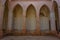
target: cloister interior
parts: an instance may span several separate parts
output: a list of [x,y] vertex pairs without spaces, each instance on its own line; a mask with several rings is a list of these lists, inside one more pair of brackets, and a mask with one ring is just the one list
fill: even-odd
[[[3,31],[3,35],[16,35],[17,36],[17,35],[20,35],[20,36],[23,35],[24,36],[24,35],[27,36],[27,35],[39,35],[40,36],[40,35],[54,35],[56,33],[59,34],[60,31],[60,27],[59,26],[60,25],[59,22],[60,22],[60,20],[59,20],[59,10],[58,10],[58,5],[56,1],[52,1],[52,5],[50,9],[49,6],[48,6],[49,4],[46,3],[46,4],[44,4],[40,8],[37,7],[37,8],[36,8],[34,3],[32,3],[27,8],[23,8],[22,5],[20,5],[18,2],[16,5],[14,4],[15,6],[13,7],[13,2],[9,2],[7,1],[5,2],[5,4],[4,4],[5,7],[4,7],[4,12],[3,12],[3,20],[2,20],[2,31]],[[54,24],[56,24],[54,25],[55,27],[53,27],[51,25],[53,25],[53,21],[54,21]],[[53,11],[53,13],[51,13],[51,10]],[[53,18],[51,17],[52,14]],[[38,4],[38,5],[41,5],[41,4]],[[23,4],[23,2],[21,2]],[[9,4],[11,5],[9,6]],[[10,27],[11,24],[11,27]],[[40,9],[38,10],[38,9]],[[12,23],[10,24],[10,23]],[[38,3],[38,2],[37,2]],[[11,4],[10,3],[11,3]],[[27,3],[26,3],[27,4]],[[34,5],[33,5],[34,4]],[[12,6],[11,6],[12,5]],[[26,5],[25,5],[26,6]],[[37,6],[37,5],[36,5]],[[9,7],[10,7],[10,8]],[[52,18],[52,19],[51,18]],[[54,18],[55,18],[55,19]],[[54,19],[54,20],[53,20]],[[52,20],[53,20],[53,21]],[[51,24],[52,23],[52,24]]]

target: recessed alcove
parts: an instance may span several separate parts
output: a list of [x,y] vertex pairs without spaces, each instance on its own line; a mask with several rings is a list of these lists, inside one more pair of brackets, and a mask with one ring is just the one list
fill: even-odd
[[18,34],[19,33],[22,31],[23,21],[23,8],[18,4],[14,7],[13,12],[13,20],[12,31]]
[[8,26],[7,27],[8,23],[8,11],[9,13],[8,5],[8,1],[6,1],[4,5],[4,9],[3,16],[3,23],[2,27],[3,33],[5,36],[7,34],[7,30]]
[[35,8],[32,4],[27,8],[26,15],[26,27],[28,32],[34,32],[36,28],[36,12]]
[[59,20],[58,9],[58,5],[56,1],[53,1],[53,6],[55,17],[55,22],[56,30],[58,33],[60,29],[59,28]]
[[40,22],[40,31],[46,33],[50,31],[51,30],[50,27],[51,29],[50,24],[50,12],[48,6],[44,5],[43,5],[40,10],[40,16],[39,14]]

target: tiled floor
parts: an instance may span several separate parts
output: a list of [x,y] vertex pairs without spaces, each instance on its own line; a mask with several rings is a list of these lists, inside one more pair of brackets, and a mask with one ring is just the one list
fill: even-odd
[[60,40],[59,38],[51,36],[8,36],[6,37],[5,37],[2,39],[0,40]]

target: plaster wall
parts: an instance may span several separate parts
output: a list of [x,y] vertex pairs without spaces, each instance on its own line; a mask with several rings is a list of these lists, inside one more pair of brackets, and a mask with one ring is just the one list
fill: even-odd
[[[39,28],[40,27],[39,22],[40,21],[39,18],[40,10],[43,5],[47,5],[50,11],[50,16],[49,20],[50,18],[51,31],[55,31],[56,30],[55,23],[55,15],[53,9],[53,1],[56,1],[58,5],[59,18],[59,19],[60,20],[60,4],[60,0],[56,0],[48,1],[13,1],[9,0],[9,4],[8,2],[9,6],[8,4],[9,9],[8,18],[8,26],[7,30],[11,30],[10,31],[12,30],[13,23],[12,25],[13,19],[13,12],[14,8],[18,3],[23,9],[23,14],[22,12],[23,18],[23,27],[22,25],[23,29],[26,25],[26,13],[28,7],[30,7],[28,6],[32,4],[35,8],[36,12],[36,22],[37,20],[36,25],[36,29],[38,27]],[[3,19],[3,14],[5,5],[4,7],[4,5],[6,0],[0,0],[0,26],[2,31],[2,26],[3,24],[2,25]],[[60,22],[60,21],[59,20],[59,23],[60,24]],[[60,26],[59,25],[59,28]]]
[[[10,16],[9,16],[9,19],[8,20],[10,20],[8,24],[8,29],[10,29],[11,30],[11,27],[12,27],[12,15],[13,15],[13,12],[12,12],[16,4],[17,5],[18,4],[21,5],[23,9],[23,16],[26,17],[26,10],[27,10],[28,6],[32,4],[35,8],[36,9],[36,17],[39,18],[39,15],[40,13],[39,12],[40,12],[40,9],[43,5],[47,5],[50,10],[50,15],[51,17],[49,18],[52,19],[52,21],[51,22],[53,22],[53,23],[52,23],[53,25],[51,25],[51,27],[55,25],[53,24],[54,22],[53,22],[53,16],[51,16],[52,14],[51,14],[52,4],[51,1],[48,1],[46,2],[46,1],[34,1],[32,2],[32,1],[27,1],[27,2],[26,1],[21,1],[20,3],[19,1],[13,1],[9,3],[9,10],[10,10],[10,13],[9,13]],[[54,30],[55,30],[55,27]],[[36,19],[36,20],[38,20]],[[54,14],[53,14],[54,15]],[[25,18],[26,19],[26,18]],[[37,27],[37,26],[36,26]]]

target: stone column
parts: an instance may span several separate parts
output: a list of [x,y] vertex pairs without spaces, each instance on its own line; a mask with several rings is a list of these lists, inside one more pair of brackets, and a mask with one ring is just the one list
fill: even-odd
[[59,1],[58,9],[59,21],[59,28],[58,28],[60,32],[60,3]]
[[59,31],[60,29],[60,7],[59,10],[58,14],[59,12]]
[[14,8],[9,7],[8,19],[8,25],[7,32],[10,33],[11,33],[12,29],[13,25],[12,27],[13,23],[13,10],[12,9]]
[[0,0],[0,38],[4,37],[3,36],[3,32],[2,27],[3,23],[2,25],[3,21],[3,16],[4,8],[4,4],[3,6]]
[[39,14],[39,10],[37,10],[36,13],[36,34],[40,34],[40,26],[39,21],[40,23]]
[[23,9],[23,22],[22,33],[25,34],[26,34],[27,30],[26,29],[26,10]]
[[55,22],[55,15],[52,9],[50,11],[50,19],[51,31],[52,33],[56,33],[56,29]]

